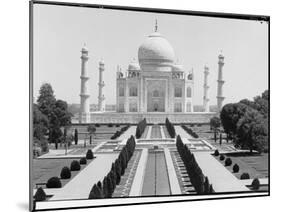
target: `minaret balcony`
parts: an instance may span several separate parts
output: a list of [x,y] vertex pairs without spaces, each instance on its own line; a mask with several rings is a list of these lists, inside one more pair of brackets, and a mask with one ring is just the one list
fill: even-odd
[[224,84],[226,82],[224,80],[220,80],[220,79],[216,81],[219,83]]
[[86,61],[90,58],[88,56],[84,55],[80,57],[82,60]]
[[88,94],[81,93],[80,96],[81,97],[87,98],[91,96]]
[[98,82],[99,87],[104,87],[105,85],[105,83],[104,82],[100,82],[99,84]]
[[98,100],[103,101],[105,100],[105,97],[104,96],[100,96],[99,95]]
[[87,76],[80,76],[80,79],[83,80],[89,80],[89,77]]
[[222,96],[218,96],[215,98],[222,100],[224,100],[226,98]]

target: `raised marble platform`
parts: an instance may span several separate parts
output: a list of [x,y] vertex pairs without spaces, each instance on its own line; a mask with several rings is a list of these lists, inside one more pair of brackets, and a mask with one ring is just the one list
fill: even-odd
[[167,118],[173,123],[209,123],[211,117],[215,116],[217,114],[213,112],[204,113],[206,112],[181,113],[165,113],[161,112],[141,113],[124,113],[110,112],[98,113],[92,112],[94,113],[90,113],[90,123],[125,123],[136,124],[143,119],[146,118],[148,124],[149,123],[157,124],[160,123],[165,123],[165,119]]

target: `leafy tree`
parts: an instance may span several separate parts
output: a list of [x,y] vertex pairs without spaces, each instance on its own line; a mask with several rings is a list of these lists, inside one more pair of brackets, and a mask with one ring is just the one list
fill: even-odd
[[247,105],[246,105],[242,103],[237,103],[233,104],[232,103],[224,105],[224,106],[221,111],[220,116],[222,124],[223,127],[225,132],[226,132],[228,137],[233,137],[236,133],[237,127],[237,123],[241,117],[243,117],[247,108],[248,108]]
[[43,189],[42,187],[39,187],[36,192],[34,196],[34,200],[37,201],[42,201],[46,200],[46,194]]
[[214,137],[216,143],[216,138],[217,132],[221,124],[220,118],[216,117],[212,117],[214,118],[211,118],[210,123],[211,128],[214,132]]
[[40,88],[39,92],[39,96],[37,100],[38,105],[38,109],[47,117],[48,121],[48,123],[49,141],[54,142],[56,143],[56,147],[57,149],[57,145],[61,140],[62,133],[60,129],[63,126],[67,126],[72,123],[71,122],[71,113],[68,112],[67,107],[68,107],[66,102],[61,100],[56,100],[53,89],[49,83],[44,83]]
[[79,144],[78,143],[78,131],[79,130],[75,129],[74,136],[75,145]]
[[263,150],[264,145],[267,141],[268,139],[267,134],[268,134],[264,118],[263,117],[259,112],[253,109],[249,108],[248,109],[245,114],[239,121],[237,124],[237,139],[235,140],[235,144],[241,148],[244,149],[249,149],[252,154],[252,150],[256,150],[260,152]]
[[91,141],[92,135],[94,135],[96,131],[96,129],[94,125],[89,125],[87,129],[88,133],[89,131],[90,137],[90,143],[91,145]]
[[55,107],[56,100],[54,94],[54,92],[50,84],[48,83],[44,83],[40,88],[39,92],[39,96],[37,100],[38,106],[40,111],[50,119],[51,115],[53,111],[54,105]]
[[89,195],[89,199],[99,199],[103,197],[102,194],[102,192],[99,187],[95,184],[92,189]]
[[49,122],[47,116],[45,115],[41,112],[36,104],[33,104],[33,137],[38,139],[39,140],[44,139],[44,137],[47,133],[48,132],[48,128]]

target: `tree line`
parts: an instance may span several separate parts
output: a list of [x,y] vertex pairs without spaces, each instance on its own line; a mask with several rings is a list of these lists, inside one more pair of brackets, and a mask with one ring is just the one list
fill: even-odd
[[145,118],[143,120],[138,123],[136,130],[136,138],[139,139],[142,135],[145,130],[146,126],[147,126],[147,122]]
[[174,126],[169,120],[170,119],[166,118],[165,123],[165,125],[169,134],[171,138],[175,138],[176,134],[176,132]]
[[118,157],[112,165],[110,172],[105,176],[102,182],[100,180],[98,183],[94,184],[91,190],[89,195],[89,199],[109,198],[113,196],[112,195],[116,187],[117,184],[118,186],[121,180],[121,176],[124,175],[126,169],[129,161],[131,158],[134,152],[136,144],[135,139],[132,135],[127,141],[126,145],[123,147]]
[[49,83],[44,83],[40,88],[39,92],[39,96],[37,100],[37,105],[35,102],[33,105],[33,133],[34,143],[38,143],[38,144],[47,148],[48,144],[48,141],[56,144],[56,149],[58,144],[67,138],[67,132],[62,132],[61,128],[69,126],[71,123],[71,118],[72,114],[68,110],[68,106],[67,102],[59,99],[55,99],[54,91]]
[[235,146],[242,149],[249,149],[251,153],[254,150],[260,152],[268,151],[268,144],[269,140],[268,133],[268,119],[269,115],[268,111],[269,103],[269,93],[267,89],[259,96],[255,97],[253,101],[247,100],[249,99],[244,99],[236,103],[225,104],[221,111],[220,116],[221,122],[225,132],[229,138],[233,139]]
[[213,187],[212,186],[209,182],[208,177],[204,175],[195,158],[193,154],[189,149],[186,144],[183,144],[181,137],[178,135],[176,139],[176,145],[177,149],[184,164],[187,172],[189,176],[191,182],[195,189],[198,194],[207,194],[214,193]]

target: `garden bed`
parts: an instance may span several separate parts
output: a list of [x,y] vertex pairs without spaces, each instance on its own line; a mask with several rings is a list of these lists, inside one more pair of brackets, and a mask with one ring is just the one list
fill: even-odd
[[[32,182],[33,184],[33,188],[36,188],[36,184],[42,184],[43,189],[45,187],[44,183],[47,183],[48,179],[52,177],[56,176],[60,178],[61,169],[65,166],[70,167],[71,162],[75,159],[63,159],[57,158],[55,159],[33,159],[33,178]],[[93,160],[87,160],[87,164],[83,165],[81,165],[81,167],[80,171],[71,171],[71,178],[69,179],[61,179],[62,187],[68,182],[72,179],[82,170]],[[38,185],[39,188],[42,185]]]
[[[245,172],[249,174],[251,179],[256,178],[268,178],[269,174],[268,173],[268,155],[269,154],[265,153],[261,155],[257,154],[241,153],[226,153],[224,158],[231,158],[232,162],[232,166],[226,166],[227,169],[232,173],[239,179],[240,179],[241,174]],[[234,164],[238,164],[239,168],[239,172],[234,174],[232,168]],[[224,165],[224,159],[223,161],[219,160],[219,156],[214,156],[218,161]]]

